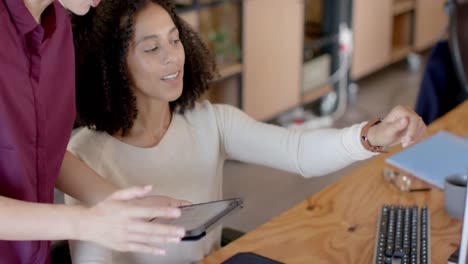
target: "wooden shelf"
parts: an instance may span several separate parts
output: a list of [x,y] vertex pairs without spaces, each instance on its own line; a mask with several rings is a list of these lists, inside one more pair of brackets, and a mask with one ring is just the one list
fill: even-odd
[[322,97],[332,91],[332,86],[327,84],[319,88],[312,89],[303,93],[302,95],[301,102],[304,104],[306,104],[314,101]]
[[[176,4],[176,10],[180,17],[190,24],[210,51],[213,56],[221,61],[220,57],[217,53],[222,53],[224,58],[218,65],[219,75],[209,83],[209,90],[201,96],[200,100],[207,99],[214,103],[230,104],[241,108],[240,101],[241,78],[232,78],[241,75],[243,66],[239,62],[242,57],[240,48],[242,31],[242,19],[241,15],[243,4],[242,0],[175,0]],[[239,50],[235,49],[239,45]]]
[[238,88],[238,81],[232,78],[231,79],[227,79],[222,82],[211,83],[209,90],[199,99],[202,100],[206,99],[213,103],[229,104],[234,106],[239,107],[240,103],[240,94]]
[[315,38],[309,36],[305,36],[304,39],[304,50],[311,49],[319,49],[324,47],[327,46],[338,43],[339,38],[338,34],[332,34]]
[[190,6],[194,4],[193,1],[194,0],[176,0],[174,1],[177,7],[177,5],[180,6]]
[[403,46],[399,47],[394,47],[392,51],[391,58],[391,63],[397,62],[398,61],[404,58],[410,53],[411,49],[411,47],[409,46]]
[[352,79],[356,80],[368,75],[394,62],[403,59],[410,51],[421,52],[433,46],[440,39],[440,34],[447,25],[448,17],[444,9],[444,5],[448,0],[382,0],[378,1],[372,0],[361,0],[357,1],[352,1],[353,19],[352,27],[353,33],[353,51],[351,71],[351,75]]
[[200,25],[199,24],[199,13],[196,11],[188,11],[186,12],[180,13],[179,16],[187,22],[194,30],[198,32],[199,30]]
[[[413,13],[401,13],[398,15],[393,16],[392,44],[391,49],[390,55],[390,59],[389,63],[393,63],[402,59],[406,57],[411,50],[412,44],[412,37],[411,39],[412,31],[412,22],[414,15]],[[402,3],[399,5],[403,5],[405,3],[415,3],[412,1],[399,1],[395,3]]]
[[393,15],[397,15],[412,11],[415,9],[415,5],[414,0],[395,0],[393,6]]
[[236,2],[238,3],[242,1],[240,0],[200,0],[196,3],[192,0],[177,0],[175,1],[176,5],[176,9],[178,13],[188,12],[205,8],[209,8],[214,7],[230,2],[234,3]]
[[219,72],[220,76],[216,79],[215,78],[214,82],[220,81],[222,80],[238,74],[242,72],[242,64],[240,63],[235,63],[237,64],[223,65],[219,65]]

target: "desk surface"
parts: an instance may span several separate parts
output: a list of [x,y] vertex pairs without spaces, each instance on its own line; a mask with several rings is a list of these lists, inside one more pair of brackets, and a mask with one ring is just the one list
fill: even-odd
[[[372,263],[377,220],[382,204],[389,203],[428,205],[431,217],[431,246],[432,264],[446,263],[449,256],[458,246],[461,230],[461,221],[449,217],[444,210],[443,192],[434,188],[431,192],[409,193],[402,193],[384,180],[381,174],[387,156],[399,150],[398,148],[387,154],[378,156],[370,161],[365,165],[292,208],[218,251],[199,262],[203,264],[218,264],[238,252],[254,252],[287,263]],[[461,105],[429,126],[429,135],[443,129],[462,136],[468,136],[468,100]]]

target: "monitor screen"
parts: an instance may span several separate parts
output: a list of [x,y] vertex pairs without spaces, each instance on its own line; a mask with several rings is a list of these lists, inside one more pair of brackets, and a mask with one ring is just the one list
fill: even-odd
[[468,246],[468,209],[467,211],[468,203],[468,190],[465,195],[465,206],[463,220],[462,233],[460,243],[460,247],[458,264],[468,264],[467,260]]

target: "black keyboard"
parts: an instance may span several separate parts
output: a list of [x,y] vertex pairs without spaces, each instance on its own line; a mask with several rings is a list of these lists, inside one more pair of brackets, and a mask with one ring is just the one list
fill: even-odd
[[431,263],[430,258],[430,219],[427,207],[423,206],[420,211],[417,206],[388,205],[384,205],[381,210],[377,225],[376,239],[376,243],[374,251],[374,259],[373,263],[378,264],[427,264]]

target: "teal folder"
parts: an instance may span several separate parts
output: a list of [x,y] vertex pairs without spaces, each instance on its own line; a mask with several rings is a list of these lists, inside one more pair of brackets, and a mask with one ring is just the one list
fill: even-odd
[[446,176],[454,174],[461,174],[468,173],[468,139],[454,135],[446,131],[441,131],[436,134],[428,138],[423,141],[408,148],[387,158],[388,163],[409,173],[442,189],[444,188],[444,180]]

